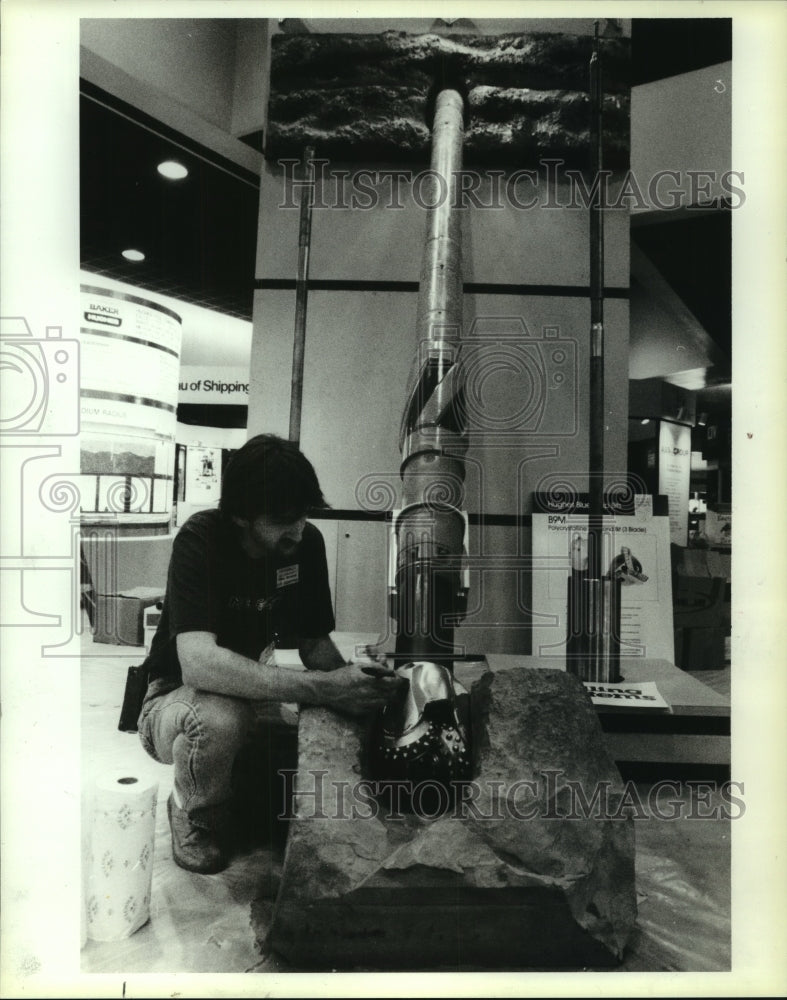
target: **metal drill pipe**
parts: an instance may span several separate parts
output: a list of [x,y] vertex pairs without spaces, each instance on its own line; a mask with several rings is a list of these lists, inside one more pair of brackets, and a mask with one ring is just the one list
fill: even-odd
[[437,98],[432,129],[431,190],[428,203],[434,205],[428,212],[424,250],[422,261],[417,319],[417,335],[419,342],[435,339],[446,339],[458,343],[462,317],[461,230],[461,218],[456,208],[456,192],[459,172],[462,166],[463,120],[463,99],[457,91],[448,89],[440,92]]
[[314,199],[314,148],[306,147],[304,154],[304,170],[308,186],[302,188],[300,203],[298,268],[296,282],[296,306],[294,332],[289,427],[289,440],[299,445],[301,425],[306,325],[308,290],[309,256],[310,252],[312,206]]
[[459,571],[439,568],[441,558],[462,554],[464,522],[460,512],[449,500],[436,504],[429,499],[437,496],[452,497],[464,479],[464,437],[445,422],[457,390],[455,375],[462,323],[461,220],[456,207],[456,191],[462,164],[464,102],[457,90],[447,89],[438,93],[432,129],[431,179],[416,325],[418,354],[413,365],[400,434],[403,511],[397,529],[399,547],[396,580],[399,608],[396,659],[447,659],[453,650],[453,627],[444,620],[452,611],[459,586]]

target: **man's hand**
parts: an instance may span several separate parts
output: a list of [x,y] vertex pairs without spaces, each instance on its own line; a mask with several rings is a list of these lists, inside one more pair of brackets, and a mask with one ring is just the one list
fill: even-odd
[[393,667],[392,662],[388,660],[385,648],[389,643],[387,635],[383,634],[375,643],[364,646],[364,654],[378,666]]
[[336,710],[355,715],[362,715],[382,707],[408,681],[396,675],[393,670],[384,667],[351,663],[324,676],[322,687],[324,697],[322,703]]

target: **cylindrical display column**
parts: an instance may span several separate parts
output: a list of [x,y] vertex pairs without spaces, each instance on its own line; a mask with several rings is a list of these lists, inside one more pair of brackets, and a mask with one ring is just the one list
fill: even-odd
[[113,522],[122,534],[166,534],[171,518],[179,366],[181,345],[181,317],[172,310],[141,297],[90,285],[82,285],[80,327],[81,355],[81,456],[80,465],[81,517],[83,526]]

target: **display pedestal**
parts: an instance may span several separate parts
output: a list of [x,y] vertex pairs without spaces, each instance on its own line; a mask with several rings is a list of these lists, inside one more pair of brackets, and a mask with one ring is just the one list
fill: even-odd
[[[624,680],[633,683],[653,681],[670,707],[667,713],[652,714],[645,711],[611,712],[598,711],[608,748],[619,767],[630,764],[648,765],[654,777],[658,768],[663,766],[665,778],[676,767],[687,769],[695,766],[730,767],[730,701],[664,659],[643,659],[622,660],[621,670]],[[500,654],[486,654],[486,666],[493,670],[518,668],[531,669],[549,669],[554,667],[554,658]]]
[[[625,658],[620,662],[623,679],[631,683],[653,681],[669,706],[669,712],[655,715],[645,712],[607,712],[597,709],[608,748],[618,766],[628,763],[666,766],[665,774],[674,766],[712,766],[716,768],[730,768],[730,700],[665,659],[647,658]],[[455,675],[467,688],[487,670],[532,669],[555,669],[555,658],[489,652],[482,660],[455,663]],[[335,632],[332,637],[346,658],[357,656],[365,646],[376,643],[378,636],[373,633]]]

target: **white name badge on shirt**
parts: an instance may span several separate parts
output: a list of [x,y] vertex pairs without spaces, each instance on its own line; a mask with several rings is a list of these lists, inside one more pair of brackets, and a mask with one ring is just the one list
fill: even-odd
[[299,564],[288,566],[277,569],[276,582],[277,588],[289,586],[297,583],[299,579]]

